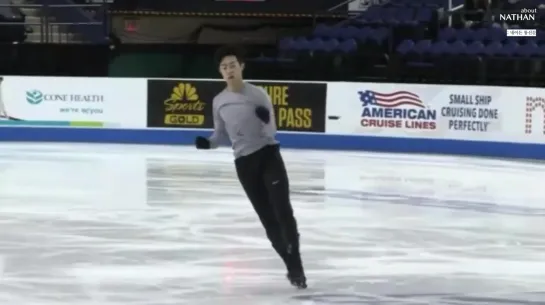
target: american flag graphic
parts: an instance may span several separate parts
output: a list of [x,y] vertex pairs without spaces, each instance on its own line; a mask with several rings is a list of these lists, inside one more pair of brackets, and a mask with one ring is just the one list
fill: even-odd
[[397,91],[390,93],[382,93],[369,90],[364,91],[359,91],[360,99],[364,106],[376,106],[380,107],[393,108],[398,107],[404,105],[410,105],[421,108],[425,108],[424,104],[417,94],[411,92],[405,91]]

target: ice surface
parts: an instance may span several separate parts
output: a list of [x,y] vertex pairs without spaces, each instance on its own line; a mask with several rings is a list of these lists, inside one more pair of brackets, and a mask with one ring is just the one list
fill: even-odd
[[309,290],[297,291],[285,280],[283,266],[271,248],[235,177],[231,153],[228,149],[205,152],[183,147],[45,144],[4,144],[0,145],[0,305],[154,305],[187,304],[214,305],[423,304],[437,305],[522,304],[545,304],[545,164],[451,157],[412,156],[348,152],[284,151],[292,185],[294,207],[302,235],[302,250],[310,286]]

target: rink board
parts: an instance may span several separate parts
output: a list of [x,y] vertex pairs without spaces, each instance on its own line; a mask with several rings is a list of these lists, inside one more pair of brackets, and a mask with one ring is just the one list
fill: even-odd
[[[250,82],[265,89],[273,104],[280,140],[283,146],[289,148],[333,150],[359,150],[381,152],[461,155],[508,158],[545,159],[545,89],[537,88],[412,84],[251,80]],[[0,105],[0,141],[33,142],[79,142],[174,145],[192,145],[196,135],[209,136],[213,127],[212,106],[213,97],[225,86],[222,81],[215,79],[142,79],[120,78],[34,77],[6,76],[2,86]]]
[[[545,159],[545,144],[485,142],[438,139],[420,139],[379,137],[292,133],[280,132],[277,136],[283,147],[300,149],[341,150],[359,150],[381,152],[438,154],[477,156],[488,157],[534,159]],[[145,144],[172,145],[192,145],[196,136],[208,136],[211,131],[197,130],[170,130],[150,129],[144,130],[126,129],[51,128],[7,127],[9,128],[0,128],[0,141],[27,142],[79,142],[102,143]]]

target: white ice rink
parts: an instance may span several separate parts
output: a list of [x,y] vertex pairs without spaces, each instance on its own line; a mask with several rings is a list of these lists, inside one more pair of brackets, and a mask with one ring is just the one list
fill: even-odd
[[482,305],[545,304],[545,164],[451,157],[411,156],[348,152],[284,151],[292,186],[292,198],[301,233],[302,251],[309,282],[309,290],[297,291],[286,281],[283,266],[271,248],[235,177],[230,149],[198,153],[193,148],[101,145],[4,144],[0,145],[0,305],[274,305],[371,304]]

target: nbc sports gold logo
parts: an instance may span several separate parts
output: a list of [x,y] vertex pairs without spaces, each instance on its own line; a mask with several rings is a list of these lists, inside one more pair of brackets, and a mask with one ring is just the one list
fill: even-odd
[[172,90],[170,97],[164,101],[165,117],[164,121],[165,125],[197,126],[204,125],[204,112],[206,104],[200,101],[197,90],[193,84],[180,82]]

